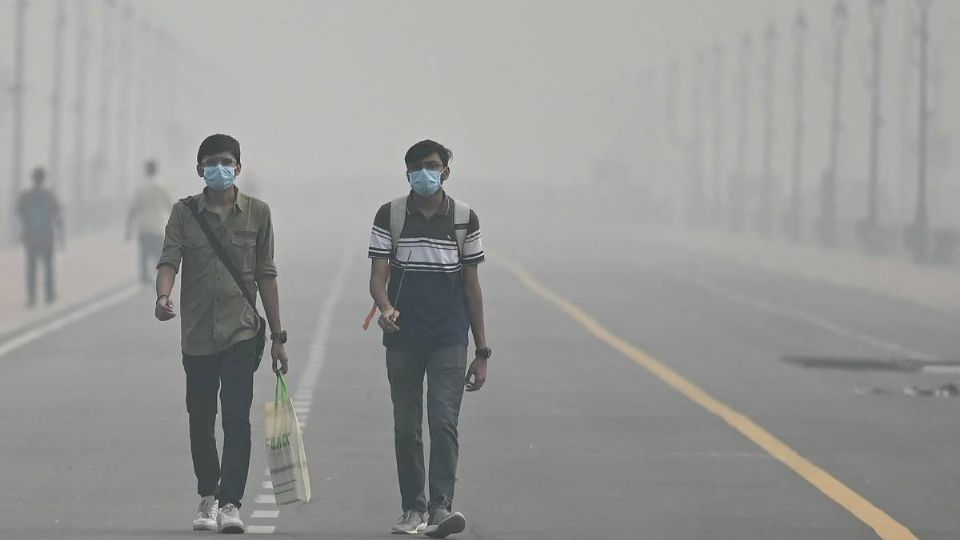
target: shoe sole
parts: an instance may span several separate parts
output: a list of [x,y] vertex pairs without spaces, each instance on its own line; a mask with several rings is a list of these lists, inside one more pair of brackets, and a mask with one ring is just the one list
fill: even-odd
[[415,531],[408,531],[394,527],[391,531],[391,534],[396,535],[419,535],[424,531],[426,527],[426,523],[421,523],[423,524],[419,525]]
[[241,525],[228,525],[219,529],[219,534],[245,534],[245,528]]
[[449,516],[437,525],[435,529],[429,530],[425,530],[424,535],[433,538],[445,538],[450,535],[459,533],[465,530],[466,521],[464,516],[457,511]]
[[193,531],[217,531],[218,528],[215,522],[211,524],[201,523],[193,523]]

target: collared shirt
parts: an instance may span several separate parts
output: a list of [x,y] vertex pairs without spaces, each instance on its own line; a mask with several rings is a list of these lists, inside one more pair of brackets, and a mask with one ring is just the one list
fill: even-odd
[[148,234],[160,235],[164,233],[164,224],[169,214],[173,202],[167,191],[154,179],[143,183],[137,190],[131,205],[128,222],[132,229],[141,235]]
[[413,196],[408,196],[405,223],[395,247],[390,230],[390,203],[381,206],[375,217],[367,255],[372,259],[391,259],[391,273],[388,286],[389,301],[400,311],[399,332],[392,334],[384,334],[384,345],[388,347],[467,345],[469,324],[462,272],[463,266],[481,264],[484,258],[478,215],[471,210],[463,252],[459,253],[454,227],[454,200],[445,194],[437,213],[428,219],[415,205]]
[[[163,250],[157,266],[168,265],[179,270],[182,262],[180,304],[180,312],[182,335],[181,342],[183,353],[196,356],[209,355],[224,351],[239,342],[256,337],[257,321],[255,314],[227,269],[220,261],[201,228],[184,202],[178,201],[173,208],[166,226]],[[208,208],[205,191],[191,197],[197,201],[199,210],[232,258],[249,290],[256,296],[256,280],[278,275],[274,260],[274,239],[269,205],[237,191],[235,202],[225,220]]]

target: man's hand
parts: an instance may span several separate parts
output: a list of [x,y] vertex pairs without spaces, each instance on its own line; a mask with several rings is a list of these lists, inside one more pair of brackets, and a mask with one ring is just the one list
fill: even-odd
[[278,370],[278,364],[281,372],[285,375],[288,371],[288,359],[284,344],[279,341],[272,341],[271,354],[274,373]]
[[385,333],[390,334],[394,333],[400,330],[397,321],[401,313],[395,309],[391,307],[383,311],[378,321],[378,325],[382,328]]
[[167,296],[162,296],[157,299],[155,310],[155,317],[161,321],[167,321],[176,317],[176,314],[172,300]]
[[466,391],[471,392],[477,391],[481,389],[485,382],[487,370],[487,358],[478,355],[471,364],[467,372],[465,383]]

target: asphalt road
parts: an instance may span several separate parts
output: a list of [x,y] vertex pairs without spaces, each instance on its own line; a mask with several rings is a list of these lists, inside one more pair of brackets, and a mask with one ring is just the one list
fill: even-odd
[[[853,539],[909,537],[874,531],[853,500],[791,469],[783,460],[604,340],[517,277],[510,260],[610,333],[681,375],[699,391],[743,416],[920,539],[953,539],[960,536],[956,414],[960,400],[903,396],[904,386],[934,387],[957,379],[959,375],[803,368],[783,361],[785,357],[880,359],[907,357],[957,359],[959,317],[815,282],[790,279],[643,240],[627,228],[560,222],[526,230],[481,209],[489,260],[482,268],[490,342],[495,351],[486,388],[465,398],[461,423],[461,462],[455,507],[468,515],[468,529],[460,538],[519,539]],[[153,292],[148,291],[65,327],[0,358],[0,539],[174,538],[200,536],[189,529],[196,500],[188,451],[183,372],[178,351],[178,326],[152,319]],[[399,513],[384,357],[377,333],[359,329],[367,309],[365,245],[373,206],[358,214],[342,209],[313,214],[290,210],[277,227],[284,321],[290,333],[291,382],[303,411],[314,493],[311,504],[279,508],[255,499],[265,491],[262,406],[274,392],[269,368],[259,372],[254,409],[254,455],[242,516],[259,530],[291,538],[382,539]]]

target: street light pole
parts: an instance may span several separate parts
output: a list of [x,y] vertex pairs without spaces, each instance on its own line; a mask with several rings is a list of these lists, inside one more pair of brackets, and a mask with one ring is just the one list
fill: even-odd
[[[130,159],[130,143],[129,139],[130,125],[130,93],[133,64],[133,52],[134,40],[130,38],[128,34],[122,32],[117,34],[122,41],[119,47],[121,60],[119,63],[117,107],[117,153],[116,166],[118,184],[116,193],[120,197],[124,197],[129,187]],[[133,15],[129,3],[122,6],[123,28],[130,28]]]
[[746,159],[749,136],[749,78],[752,44],[749,34],[745,34],[741,40],[740,51],[740,64],[738,102],[738,110],[739,118],[736,160],[736,170],[730,183],[730,225],[733,230],[740,230],[743,214],[747,163]]
[[712,104],[713,111],[712,134],[713,201],[714,213],[717,219],[721,219],[725,186],[722,163],[723,111],[723,105],[722,101],[723,91],[723,48],[717,43],[713,49],[714,62]]
[[765,33],[765,55],[763,72],[764,86],[763,106],[764,110],[764,131],[762,157],[763,184],[761,190],[761,200],[758,215],[758,227],[761,234],[768,237],[770,230],[773,199],[773,193],[775,189],[775,181],[773,173],[772,156],[775,135],[774,124],[774,68],[777,40],[777,30],[772,22],[767,25]]
[[795,242],[799,242],[802,237],[802,218],[803,214],[802,193],[804,139],[805,132],[804,121],[805,50],[808,23],[804,13],[801,9],[797,14],[794,20],[794,27],[793,92],[794,104],[792,161],[791,174],[792,187],[790,208],[787,221],[787,231],[789,238]]
[[929,60],[928,56],[929,40],[929,14],[932,4],[932,0],[917,0],[918,12],[919,63],[918,130],[918,167],[916,209],[912,243],[914,258],[917,262],[926,262],[928,258],[928,241],[929,221],[927,199],[928,121],[929,114],[928,99],[928,80]]
[[11,153],[11,196],[9,201],[10,223],[10,231],[16,231],[16,219],[15,206],[20,194],[23,171],[24,137],[24,127],[25,59],[26,21],[27,0],[17,0],[16,4],[14,36],[14,78],[12,90],[13,126]]
[[843,73],[843,44],[847,29],[848,15],[844,0],[837,0],[833,11],[834,33],[834,45],[832,105],[828,164],[823,178],[821,195],[822,199],[822,211],[819,226],[819,235],[821,243],[826,246],[834,246],[837,241],[837,185],[839,140],[841,128],[842,77]]
[[51,100],[51,117],[49,177],[51,185],[58,185],[62,182],[61,173],[62,110],[63,63],[64,55],[64,32],[66,21],[66,12],[65,0],[57,0],[56,7],[54,27],[53,64],[53,74]]
[[73,197],[77,210],[74,215],[78,221],[77,225],[81,228],[87,224],[87,205],[88,199],[86,146],[87,94],[88,49],[89,33],[87,22],[85,3],[76,3],[77,11],[77,52],[75,70],[75,92],[74,113],[75,113],[73,150],[74,165],[72,173],[74,177],[75,192]]
[[881,108],[883,19],[885,0],[868,0],[869,13],[871,26],[871,64],[870,87],[871,91],[870,140],[868,172],[868,194],[866,223],[862,234],[864,243],[868,251],[874,251],[879,248],[878,228],[879,216],[879,144],[882,125]]
[[99,117],[98,121],[99,131],[99,142],[97,155],[96,182],[95,195],[100,199],[104,193],[104,186],[113,186],[109,179],[109,173],[111,169],[109,161],[110,133],[110,107],[112,99],[111,95],[113,75],[113,39],[112,14],[113,0],[104,0],[103,4],[102,23],[103,27],[101,47],[102,47],[101,60]]

